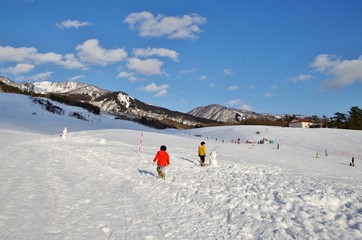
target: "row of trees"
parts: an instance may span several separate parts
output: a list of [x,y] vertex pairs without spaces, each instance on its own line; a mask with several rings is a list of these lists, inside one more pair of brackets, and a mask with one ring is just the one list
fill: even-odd
[[[310,117],[308,117],[309,120],[315,123],[320,125],[322,127],[334,128],[347,129],[358,130],[362,130],[362,109],[357,106],[352,106],[348,112],[349,113],[345,113],[337,112],[332,117],[328,118],[327,116],[323,115],[321,118],[316,115],[314,115]],[[288,115],[284,117],[285,122],[289,122],[295,118],[295,116],[288,116]]]
[[[347,113],[336,112],[333,117],[328,117],[324,115],[321,118],[315,115],[308,117],[304,117],[314,123],[316,127],[329,128],[351,129],[356,130],[362,130],[362,109],[357,106],[353,106]],[[288,127],[290,122],[295,119],[298,119],[298,116],[294,115],[285,115],[281,118],[277,119],[268,117],[262,118],[256,118],[244,119],[239,122],[238,125],[262,125],[275,126]]]
[[336,112],[332,118],[331,116],[330,127],[332,127],[346,129],[362,130],[362,109],[357,106],[354,106],[349,109],[348,113],[346,113]]

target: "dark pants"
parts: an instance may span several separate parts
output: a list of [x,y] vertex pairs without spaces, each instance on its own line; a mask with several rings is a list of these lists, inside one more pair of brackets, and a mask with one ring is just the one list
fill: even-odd
[[200,157],[200,161],[201,165],[205,165],[205,156],[198,156]]

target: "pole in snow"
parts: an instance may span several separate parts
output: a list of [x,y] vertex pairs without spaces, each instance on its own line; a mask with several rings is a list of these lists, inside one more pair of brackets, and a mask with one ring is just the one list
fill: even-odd
[[143,140],[143,136],[144,136],[142,131],[141,136],[139,144],[139,151],[140,151],[142,146]]

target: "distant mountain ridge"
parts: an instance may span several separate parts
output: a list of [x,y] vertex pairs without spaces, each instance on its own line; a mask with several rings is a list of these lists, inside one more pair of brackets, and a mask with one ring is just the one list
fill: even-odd
[[230,123],[237,123],[243,120],[252,119],[267,119],[276,120],[281,117],[268,114],[261,114],[246,110],[241,109],[229,108],[223,106],[218,104],[213,104],[211,105],[198,107],[188,112],[188,114],[198,117],[205,118],[221,122]]
[[[0,92],[5,85],[17,90],[16,93],[39,94],[49,98],[49,93],[51,96],[56,95],[55,99],[52,100],[58,101],[65,97],[79,103],[76,106],[86,107],[91,112],[93,107],[100,109],[94,112],[101,111],[113,114],[117,118],[130,120],[139,122],[146,125],[158,128],[178,128],[182,129],[200,127],[235,124],[272,125],[286,126],[286,122],[281,120],[287,115],[263,114],[241,109],[229,108],[218,104],[214,104],[198,107],[186,113],[175,111],[145,103],[121,91],[114,92],[102,89],[95,86],[73,81],[61,82],[51,82],[47,81],[37,82],[25,82],[18,84],[5,77],[0,76]],[[301,115],[297,115],[293,114],[294,117],[304,117]],[[61,103],[68,104],[66,101]]]
[[82,83],[69,81],[58,83],[45,81],[43,82],[26,82],[18,84],[5,77],[0,77],[0,92],[1,90],[1,85],[10,86],[24,92],[27,92],[39,94],[54,94],[90,104],[97,107],[102,111],[113,114],[119,118],[131,120],[135,121],[158,128],[192,128],[212,125],[216,125],[218,123],[212,120],[196,117],[189,114],[183,113],[152,105],[147,104],[123,92],[114,92],[101,89],[95,86]]

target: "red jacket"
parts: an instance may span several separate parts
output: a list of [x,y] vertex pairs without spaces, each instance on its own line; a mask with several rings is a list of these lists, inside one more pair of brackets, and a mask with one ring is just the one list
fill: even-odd
[[156,162],[157,160],[157,165],[161,167],[164,167],[170,164],[169,156],[167,152],[165,151],[159,150],[161,151],[158,151],[154,159],[153,158],[153,162]]

